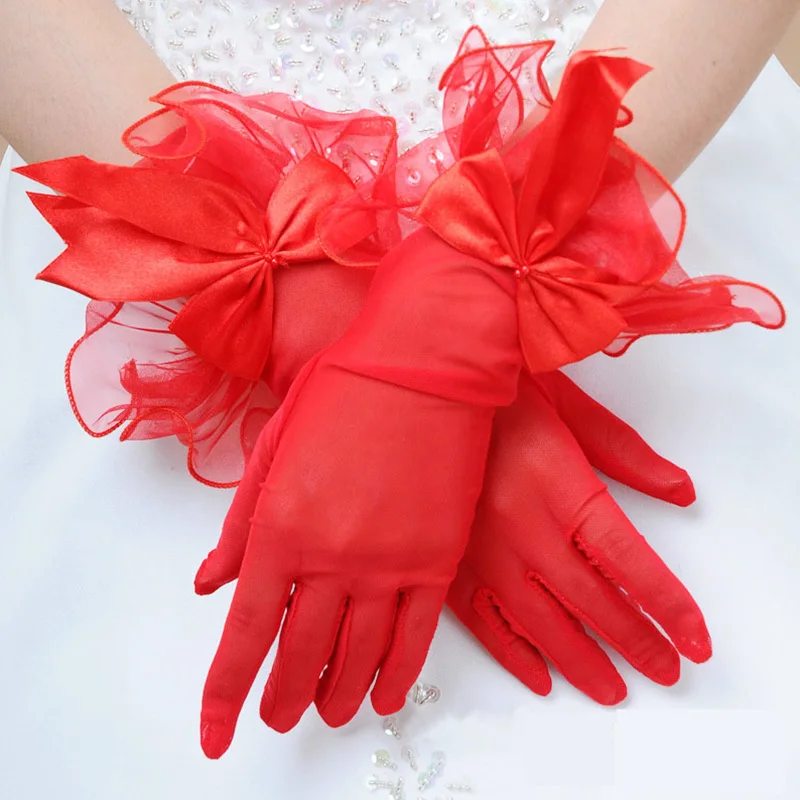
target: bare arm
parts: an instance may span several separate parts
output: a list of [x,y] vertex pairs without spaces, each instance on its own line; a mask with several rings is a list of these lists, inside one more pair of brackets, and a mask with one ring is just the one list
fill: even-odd
[[776,54],[785,68],[796,82],[800,85],[800,11],[798,11],[793,20],[789,29],[781,41],[776,51]]
[[780,42],[800,5],[798,0],[610,0],[606,0],[581,43],[581,49],[625,48],[626,54],[654,68],[631,92],[626,102],[635,114],[634,122],[620,133],[622,138],[673,181],[681,174],[708,143],[735,108]]
[[130,163],[134,157],[120,143],[120,134],[129,125],[154,109],[147,99],[173,81],[169,72],[110,0],[21,0],[17,2],[0,2],[0,132],[27,161],[37,161],[82,153],[103,161]]

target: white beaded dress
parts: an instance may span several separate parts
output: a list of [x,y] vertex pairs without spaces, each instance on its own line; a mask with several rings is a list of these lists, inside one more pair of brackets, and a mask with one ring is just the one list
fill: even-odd
[[[182,449],[171,441],[121,444],[111,437],[93,442],[75,423],[62,385],[63,356],[83,330],[83,299],[32,279],[63,247],[24,196],[30,184],[10,171],[20,160],[9,152],[0,170],[0,361],[3,412],[0,416],[0,685],[3,697],[0,733],[0,798],[27,800],[353,800],[364,798],[519,800],[659,800],[665,798],[768,800],[800,797],[800,686],[798,665],[800,469],[800,331],[794,318],[800,305],[800,90],[773,59],[723,130],[677,185],[689,212],[682,264],[690,274],[728,274],[766,284],[784,300],[790,321],[779,333],[743,326],[709,336],[646,339],[617,361],[599,355],[569,371],[586,388],[693,475],[700,500],[689,511],[665,507],[618,486],[611,487],[629,516],[698,599],[714,638],[715,656],[702,667],[684,662],[682,682],[669,690],[652,684],[616,660],[630,690],[627,702],[614,709],[597,707],[556,675],[550,697],[536,697],[499,668],[446,611],[422,678],[442,691],[438,703],[413,704],[397,718],[397,739],[366,706],[349,726],[333,732],[310,712],[294,732],[281,736],[262,726],[253,697],[245,707],[233,747],[220,762],[205,761],[199,746],[199,704],[203,681],[227,611],[230,588],[209,599],[192,594],[193,571],[216,540],[231,494],[201,486],[185,472]],[[546,69],[559,71],[600,5],[592,0],[178,0],[117,0],[117,4],[180,80],[199,78],[245,94],[278,90],[334,112],[368,107],[397,117],[402,147],[437,131],[441,113],[436,85],[467,27],[477,23],[497,44],[552,37],[557,43]],[[441,758],[441,775],[421,789],[416,776]]]

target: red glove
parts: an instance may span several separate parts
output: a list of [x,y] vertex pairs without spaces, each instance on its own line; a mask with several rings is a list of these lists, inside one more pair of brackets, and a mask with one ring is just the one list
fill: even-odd
[[448,595],[448,605],[501,664],[535,692],[547,695],[551,686],[544,654],[570,683],[600,703],[615,704],[626,697],[625,684],[597,642],[585,633],[581,621],[626,658],[638,670],[657,683],[670,685],[679,679],[679,655],[642,612],[649,614],[665,631],[682,655],[699,663],[711,657],[711,642],[699,609],[687,591],[635,529],[593,471],[592,466],[625,485],[681,507],[694,502],[694,489],[687,474],[652,451],[636,432],[587,395],[560,372],[522,380],[516,404],[497,411],[483,490],[468,546]]
[[[463,552],[481,487],[494,407],[513,400],[520,364],[512,299],[479,266],[446,259],[451,248],[424,230],[396,249],[374,278],[364,310],[342,339],[304,368],[273,421],[261,435],[225,525],[236,539],[252,525],[240,576],[218,652],[210,669],[203,700],[202,747],[211,758],[221,755],[230,743],[239,711],[288,610],[275,663],[261,702],[264,722],[282,732],[294,726],[318,693],[330,692],[331,720],[340,724],[353,717],[379,671],[371,701],[380,714],[397,712],[423,665],[449,585]],[[432,259],[410,267],[406,256],[422,239]],[[443,332],[431,342],[430,331]]]
[[[214,486],[236,486],[258,435],[278,403],[270,389],[272,335],[282,335],[274,321],[274,284],[281,272],[300,269],[312,272],[331,263],[315,234],[320,214],[396,163],[396,129],[394,121],[367,111],[346,115],[318,111],[279,93],[244,97],[206,84],[186,83],[169,87],[154,98],[163,107],[125,132],[125,143],[144,159],[135,168],[101,164],[79,156],[23,167],[18,171],[60,193],[30,195],[36,205],[69,247],[37,277],[92,297],[86,316],[86,333],[69,352],[65,372],[70,403],[82,427],[95,437],[120,429],[122,439],[176,436],[187,446],[187,467],[197,479]],[[307,298],[304,314],[311,316],[325,301],[323,284],[318,295]],[[298,319],[292,331],[304,328]]]

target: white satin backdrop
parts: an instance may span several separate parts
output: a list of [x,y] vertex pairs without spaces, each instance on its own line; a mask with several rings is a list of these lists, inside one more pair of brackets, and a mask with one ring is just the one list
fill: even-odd
[[[616,486],[613,490],[637,525],[699,599],[714,638],[715,656],[701,668],[685,662],[682,682],[671,690],[651,685],[623,663],[630,698],[616,710],[597,708],[557,677],[549,699],[536,698],[497,667],[448,615],[442,622],[424,676],[444,690],[440,704],[416,710],[407,726],[423,755],[438,747],[447,753],[446,780],[424,797],[474,797],[478,800],[658,800],[676,797],[707,800],[781,800],[800,796],[799,713],[800,517],[800,247],[800,90],[772,61],[728,124],[679,185],[690,215],[682,262],[691,274],[722,272],[765,282],[785,300],[790,322],[778,333],[747,327],[702,337],[660,338],[639,343],[620,361],[599,357],[571,370],[586,387],[694,476],[700,500],[690,511],[668,508]],[[204,488],[188,477],[180,448],[164,443],[128,443],[88,438],[72,417],[62,386],[63,355],[82,330],[83,300],[59,288],[33,281],[34,274],[60,252],[60,242],[23,196],[28,182],[9,174],[10,154],[0,171],[0,448],[0,693],[0,798],[84,800],[355,800],[369,795],[363,784],[375,748],[400,749],[383,734],[370,708],[342,731],[329,731],[310,713],[296,731],[283,737],[266,730],[257,717],[258,690],[245,708],[232,750],[218,763],[204,760],[198,742],[199,701],[204,677],[221,629],[231,591],[203,600],[192,595],[193,571],[216,539],[231,493]],[[469,777],[476,791],[469,796],[445,791],[444,782]]]

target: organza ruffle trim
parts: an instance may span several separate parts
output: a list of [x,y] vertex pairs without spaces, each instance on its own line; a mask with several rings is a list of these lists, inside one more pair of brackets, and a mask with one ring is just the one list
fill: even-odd
[[543,42],[493,48],[476,27],[467,34],[442,82],[443,132],[400,154],[393,120],[368,112],[329,115],[279,93],[244,97],[201,83],[176,84],[152,99],[163,107],[127,130],[123,140],[142,160],[132,169],[102,165],[80,158],[34,165],[19,170],[63,195],[31,194],[34,203],[67,243],[67,250],[39,276],[89,295],[85,333],[70,351],[66,365],[67,392],[77,419],[89,434],[102,437],[119,429],[122,440],[176,437],[187,447],[187,468],[200,482],[221,487],[236,486],[260,431],[276,409],[291,376],[279,375],[272,356],[281,296],[274,288],[281,275],[308,275],[308,294],[321,304],[325,270],[359,266],[357,282],[409,234],[424,224],[466,255],[513,270],[517,276],[521,345],[531,371],[549,370],[600,349],[617,356],[644,335],[718,330],[743,321],[775,329],[784,323],[784,311],[776,296],[762,287],[723,276],[691,279],[675,260],[686,223],[683,204],[663,177],[617,138],[616,131],[632,119],[618,89],[640,77],[643,67],[623,58],[579,53],[571,63],[554,100],[540,68],[552,44]]

